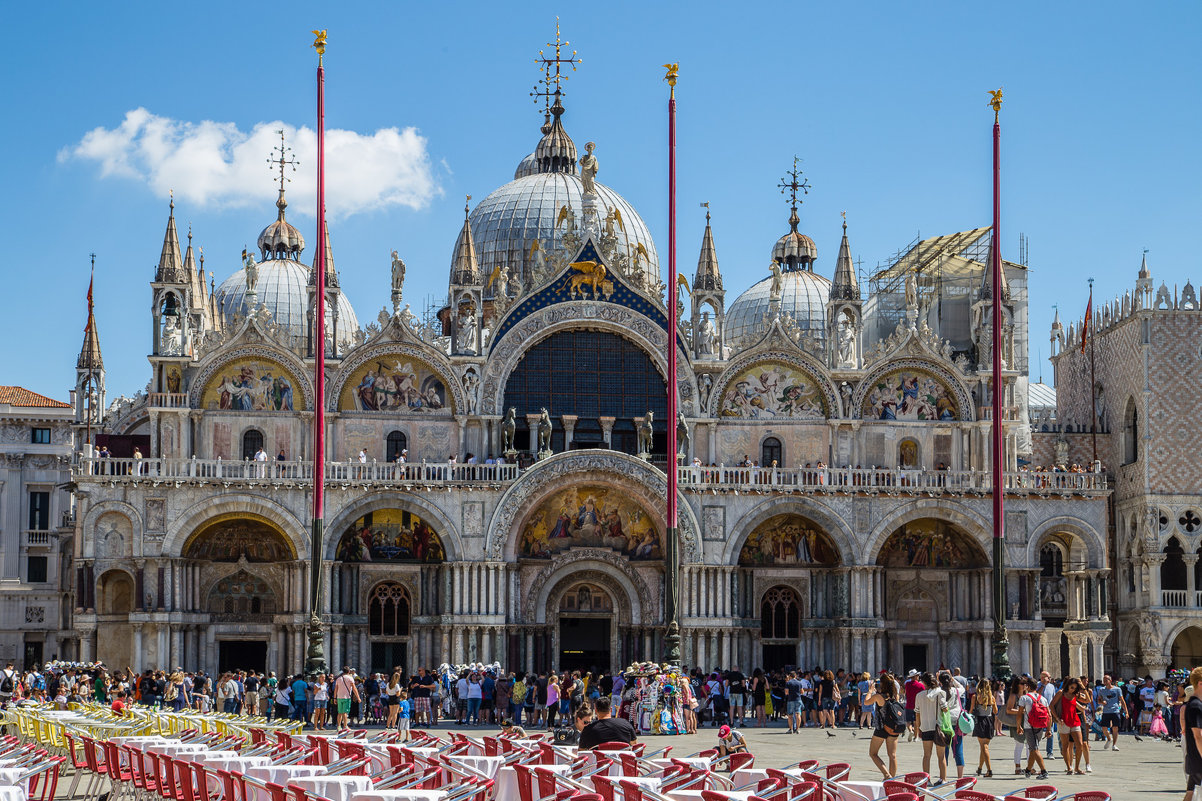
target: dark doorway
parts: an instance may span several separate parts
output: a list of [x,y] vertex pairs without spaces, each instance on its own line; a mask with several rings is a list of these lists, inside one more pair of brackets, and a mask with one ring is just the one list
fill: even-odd
[[558,666],[561,670],[608,671],[611,666],[610,620],[594,618],[560,618],[560,657]]
[[267,642],[240,640],[219,641],[219,672],[253,669],[260,672],[265,672],[267,665]]
[[383,673],[386,677],[390,677],[394,669],[400,668],[403,675],[410,668],[406,663],[406,644],[402,642],[392,642],[384,641],[371,643],[371,672]]
[[250,429],[244,433],[242,440],[242,456],[243,460],[253,460],[257,452],[263,448],[264,442],[263,433],[255,429]]
[[36,666],[40,668],[43,661],[43,649],[44,643],[41,641],[25,641],[23,652],[24,662],[24,668],[28,670]]
[[928,646],[924,644],[912,644],[903,644],[902,651],[903,671],[907,672],[913,668],[921,672],[929,670],[930,666],[928,662]]
[[407,439],[405,434],[400,431],[392,431],[387,435],[386,442],[386,458],[389,463],[396,462],[398,458],[407,447]]
[[795,644],[763,644],[763,662],[762,666],[765,671],[771,671],[782,668],[795,666],[797,658],[797,648]]

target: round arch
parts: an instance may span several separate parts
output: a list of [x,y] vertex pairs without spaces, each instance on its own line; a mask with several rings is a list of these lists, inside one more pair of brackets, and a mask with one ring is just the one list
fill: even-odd
[[[445,414],[462,414],[468,411],[467,399],[462,383],[444,355],[427,346],[391,341],[356,349],[340,366],[327,386],[326,406],[328,411],[337,411],[347,383],[358,370],[371,362],[388,358],[417,360],[430,370],[443,384],[450,396],[452,408],[447,410]],[[390,417],[396,416],[397,412],[389,412]]]
[[[1071,535],[1070,542],[1084,547],[1088,567],[1096,569],[1105,567],[1107,560],[1106,547],[1102,539],[1088,522],[1080,518],[1068,516],[1058,516],[1041,522],[1029,535],[1026,550],[1026,565],[1035,565],[1039,564],[1039,553],[1042,546],[1052,534],[1059,533]],[[1069,558],[1076,555],[1070,549]]]
[[526,619],[538,624],[546,624],[554,621],[559,613],[559,604],[563,595],[574,586],[582,582],[597,584],[607,591],[614,602],[615,614],[622,625],[642,625],[655,617],[654,601],[645,582],[624,560],[608,552],[597,549],[580,549],[555,560],[534,576],[524,594],[526,599],[523,611]]
[[[1164,655],[1172,659],[1171,666],[1189,668],[1202,664],[1202,628],[1196,620],[1184,620],[1179,622],[1167,633],[1162,646]],[[1178,657],[1179,649],[1184,649],[1188,648],[1193,654],[1183,654],[1182,659],[1188,657],[1194,660],[1183,663]]]
[[[96,614],[99,616],[129,614],[138,608],[139,602],[135,596],[137,584],[134,574],[125,568],[111,567],[98,576],[96,580]],[[118,591],[116,584],[122,584],[126,591],[124,596],[117,595]],[[115,601],[125,601],[120,605],[127,608],[114,609]]]
[[774,347],[754,351],[743,355],[731,362],[714,383],[705,412],[709,417],[719,418],[722,399],[736,380],[758,364],[768,363],[783,364],[800,373],[815,384],[821,392],[826,411],[826,418],[838,418],[844,415],[836,388],[825,368],[816,358],[809,354],[794,348],[788,349]]
[[954,524],[963,530],[975,544],[987,555],[991,553],[992,537],[990,523],[982,516],[962,506],[950,507],[938,499],[917,499],[904,505],[876,524],[871,533],[863,550],[865,560],[860,564],[876,564],[881,550],[891,535],[907,523],[926,518],[931,518]]
[[253,344],[244,344],[236,347],[219,349],[201,363],[189,385],[188,394],[188,406],[193,409],[201,409],[203,396],[208,386],[221,370],[240,360],[259,358],[276,363],[289,372],[291,378],[297,382],[303,399],[303,407],[297,404],[296,409],[312,410],[314,402],[314,397],[312,385],[306,365],[294,354],[282,348],[267,345]]
[[186,543],[207,523],[218,516],[248,516],[263,520],[276,529],[285,537],[297,558],[306,558],[309,552],[309,535],[305,524],[289,509],[271,499],[261,496],[242,493],[221,496],[220,502],[199,501],[181,513],[169,529],[160,552],[163,556],[180,557]]
[[136,557],[140,555],[142,539],[142,521],[141,516],[133,506],[123,501],[115,500],[105,500],[90,507],[84,517],[82,530],[92,532],[92,536],[82,538],[82,558],[92,558],[95,554],[95,548],[97,525],[101,518],[108,513],[117,513],[124,517],[131,524],[133,552]]
[[424,519],[434,523],[448,562],[458,561],[463,558],[464,551],[459,532],[452,520],[438,507],[430,503],[423,497],[415,494],[398,491],[382,491],[361,497],[338,510],[327,525],[323,545],[323,560],[335,561],[338,543],[346,527],[367,513],[385,509],[408,509],[415,512]]
[[[504,394],[509,377],[530,348],[557,333],[573,329],[584,329],[612,333],[631,341],[647,355],[666,382],[668,374],[666,357],[667,335],[662,326],[634,310],[611,304],[582,301],[572,301],[553,305],[532,313],[512,328],[489,354],[484,370],[481,392],[481,414],[503,414]],[[688,417],[697,417],[697,389],[690,356],[678,343],[678,351],[676,383],[681,411]]]
[[[627,491],[645,510],[657,510],[666,505],[667,478],[664,473],[645,461],[621,452],[605,450],[582,450],[557,454],[538,462],[509,487],[499,500],[486,529],[485,554],[492,559],[514,561],[518,558],[521,525],[534,510],[553,493],[564,488],[567,481],[576,477],[591,484],[602,484]],[[679,505],[679,524],[682,563],[697,563],[701,558],[700,526],[687,502]],[[656,511],[657,525],[661,532],[665,530],[662,516]]]
[[791,513],[799,515],[819,525],[834,544],[839,553],[840,564],[852,565],[857,552],[854,533],[845,521],[829,506],[816,498],[792,497],[779,497],[758,503],[748,514],[743,515],[727,541],[722,556],[722,564],[737,565],[739,556],[748,538],[758,526],[777,515]]
[[[209,537],[211,533],[227,524],[248,523],[261,526],[271,533],[277,536],[287,550],[285,554],[270,552],[270,546],[265,548],[263,553],[254,554],[256,544],[253,531],[247,536],[235,538],[231,544],[241,547],[243,558],[247,558],[247,550],[255,557],[249,561],[263,563],[276,563],[282,560],[278,556],[286,556],[293,560],[299,559],[299,553],[285,531],[272,519],[259,514],[243,511],[237,511],[212,516],[197,527],[183,542],[180,552],[184,558],[209,559],[213,561],[230,562],[238,560],[229,556],[218,559],[216,555],[188,553]],[[259,536],[267,536],[260,529]]]
[[860,418],[865,400],[868,394],[879,381],[893,373],[909,369],[928,373],[940,381],[952,392],[959,407],[958,422],[972,422],[975,418],[975,410],[971,394],[952,366],[932,358],[918,357],[908,357],[888,360],[874,366],[866,376],[857,384],[853,393],[850,408],[846,411],[847,417]]

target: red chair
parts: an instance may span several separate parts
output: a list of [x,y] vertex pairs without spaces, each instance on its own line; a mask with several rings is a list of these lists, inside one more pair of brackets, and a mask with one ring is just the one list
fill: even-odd
[[883,792],[887,795],[891,795],[901,793],[912,793],[919,794],[919,788],[903,781],[895,779],[885,779],[882,785]]
[[99,799],[99,790],[108,774],[107,762],[100,759],[96,741],[89,737],[81,736],[87,769],[92,775],[84,793],[85,798]]
[[1057,788],[1050,785],[1035,785],[1022,790],[1016,793],[1028,799],[1054,799],[1057,795]]
[[845,780],[850,776],[851,768],[850,764],[846,763],[831,763],[821,768],[825,773],[825,777],[834,782],[840,782]]
[[131,779],[136,789],[147,795],[158,795],[158,780],[148,768],[148,759],[145,752],[131,746],[126,746],[125,750],[129,758],[131,773]]
[[513,766],[519,791],[519,801],[535,801],[533,788],[534,784],[533,773],[533,768],[528,765],[517,764]]
[[919,797],[916,793],[905,792],[903,793],[891,794],[886,797],[885,801],[919,801]]
[[1111,795],[1103,791],[1085,791],[1076,793],[1072,797],[1073,801],[1111,801]]
[[955,793],[954,798],[960,801],[998,801],[998,797],[984,792],[973,790],[961,790]]
[[367,754],[365,746],[361,743],[338,740],[335,743],[338,753],[339,759],[363,759],[367,758]]
[[293,748],[293,740],[292,735],[283,731],[277,730],[275,734],[278,743],[289,749]]
[[67,793],[68,798],[73,798],[83,771],[87,769],[88,765],[85,757],[79,755],[82,751],[77,747],[74,736],[64,727],[63,734],[66,744],[66,753],[71,762],[74,773],[72,784]]
[[819,760],[813,759],[808,759],[800,762],[794,767],[798,770],[805,771],[812,770],[820,766]]
[[19,776],[18,785],[28,781],[28,789],[27,798],[31,801],[53,801],[57,787],[62,764],[67,761],[65,756],[56,756],[31,766]]
[[727,760],[728,769],[732,773],[737,770],[742,769],[751,769],[754,764],[755,758],[753,754],[746,752],[741,752],[728,755]]
[[217,768],[216,773],[220,781],[223,791],[223,801],[248,801],[245,797],[244,791],[234,774],[230,771]]
[[915,787],[920,788],[929,786],[930,782],[930,777],[928,773],[919,771],[920,772],[912,772],[904,774],[900,777],[902,781]]
[[110,741],[100,741],[100,745],[103,749],[106,759],[106,763],[109,768],[110,780],[115,785],[119,783],[122,787],[122,794],[132,781],[132,776],[129,766],[122,761],[120,749],[116,744]]
[[613,741],[609,741],[596,746],[591,750],[600,751],[630,751],[634,749],[632,745],[628,743]]

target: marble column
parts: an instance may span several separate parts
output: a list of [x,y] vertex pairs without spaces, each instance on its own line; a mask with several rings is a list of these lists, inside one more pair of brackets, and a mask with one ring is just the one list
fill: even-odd
[[607,448],[612,447],[612,431],[616,418],[611,416],[601,416],[599,420],[602,430],[603,440]]
[[564,429],[564,451],[570,450],[574,434],[574,428],[578,420],[578,415],[561,415],[561,419]]
[[537,455],[538,449],[538,439],[537,435],[538,425],[541,415],[537,414],[526,414],[528,423],[529,437],[529,453],[533,456]]
[[134,671],[140,673],[143,669],[143,656],[144,652],[143,633],[144,624],[140,622],[135,622],[130,624],[134,634],[133,641],[133,655],[132,655]]

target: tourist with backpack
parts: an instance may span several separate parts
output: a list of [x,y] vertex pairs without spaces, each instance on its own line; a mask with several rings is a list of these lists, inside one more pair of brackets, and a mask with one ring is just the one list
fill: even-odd
[[[866,691],[863,703],[865,707],[874,709],[876,723],[870,744],[869,755],[874,764],[882,773],[884,778],[888,779],[898,775],[897,750],[898,737],[906,727],[904,705],[899,699],[899,689],[897,681],[891,673],[884,673],[877,684],[873,685]],[[888,759],[888,765],[880,758],[879,751],[884,744]]]
[[986,779],[993,776],[989,746],[995,730],[995,721],[997,714],[997,701],[991,680],[983,677],[979,682],[971,702],[971,712],[975,718],[973,735],[979,742],[979,757],[976,775],[981,776],[984,769]]
[[1048,775],[1042,754],[1040,753],[1039,744],[1046,734],[1051,721],[1050,711],[1047,703],[1038,689],[1036,681],[1028,676],[1020,680],[1020,696],[1015,703],[1020,712],[1017,722],[1018,734],[1025,734],[1025,741],[1028,748],[1028,759],[1024,774],[1030,775],[1036,762],[1039,767],[1038,780],[1048,779]]
[[9,661],[0,676],[0,708],[6,708],[11,701],[16,690],[17,678],[13,662]]

